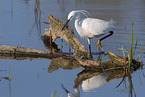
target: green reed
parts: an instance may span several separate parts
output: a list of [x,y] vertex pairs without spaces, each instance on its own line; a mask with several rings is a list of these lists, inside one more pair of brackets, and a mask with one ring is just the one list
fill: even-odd
[[[133,58],[136,51],[137,46],[138,44],[138,40],[136,40],[135,48],[134,46],[133,48],[133,43],[134,41],[133,36],[134,38],[133,27],[133,21],[132,24],[132,31],[131,42],[128,35],[128,34],[127,32],[128,44],[128,48],[129,46],[128,51],[128,67],[127,68],[130,72],[131,68],[129,67],[131,67]],[[144,44],[140,46],[140,50],[137,58],[138,62],[140,59],[141,52],[144,46],[145,46],[145,42]]]
[[128,69],[130,72],[131,63],[132,65],[133,53],[133,21],[132,24],[132,36],[131,43],[128,35],[128,34],[127,32],[128,44],[129,48],[128,49]]
[[[121,49],[118,49],[123,51],[123,57],[125,61],[126,64],[126,54],[127,52],[128,60],[127,68],[130,72],[131,67],[130,69],[132,63],[133,57],[134,56],[137,45],[138,40],[137,42],[136,40],[135,48],[133,50],[133,35],[134,37],[133,32],[133,21],[132,24],[132,31],[131,42],[129,36],[127,32],[127,30],[126,32],[128,40],[128,50],[125,50],[122,45],[121,43]],[[124,29],[126,30],[126,28]],[[133,51],[134,51],[134,52],[133,53]]]
[[[129,67],[131,67],[133,58],[135,53],[136,53],[137,46],[138,44],[138,40],[136,40],[135,47],[133,43],[134,43],[134,38],[133,25],[133,21],[132,24],[132,29],[131,38],[131,42],[129,36],[127,32],[127,30],[126,32],[128,40],[128,50],[125,50],[122,45],[121,43],[121,49],[119,49],[123,51],[123,56],[126,64],[126,54],[127,52],[128,61],[127,68],[130,72],[131,68]],[[139,53],[137,59],[139,62],[141,51],[143,48],[145,44],[144,44],[142,45],[141,45]],[[126,30],[126,28],[124,29]]]
[[63,97],[60,95],[61,96],[56,96],[57,91],[54,91],[51,96],[52,97]]
[[[127,36],[128,40],[128,50],[125,50],[122,45],[121,43],[121,49],[119,49],[123,51],[123,57],[125,62],[123,63],[126,63],[128,61],[128,64],[123,64],[125,65],[125,70],[126,72],[122,80],[116,88],[120,86],[123,81],[123,86],[125,86],[125,92],[127,88],[129,90],[129,94],[128,97],[133,97],[133,93],[135,97],[136,97],[136,95],[133,85],[131,71],[131,67],[134,55],[136,52],[136,51],[138,44],[138,39],[135,44],[136,45],[133,45],[134,41],[133,25],[133,21],[132,24],[132,29],[131,38],[131,42],[129,36],[127,32],[126,30]],[[144,44],[140,46],[140,50],[137,58],[137,61],[140,61],[140,58],[141,52],[145,44],[144,42]],[[126,80],[126,78],[126,74],[128,77],[128,81],[126,82],[125,78]],[[127,61],[126,58],[126,54],[128,56],[128,60]],[[126,87],[126,83],[128,83],[128,86],[127,84],[128,87]],[[122,91],[124,91],[123,88]],[[125,31],[126,29],[125,27]]]
[[56,97],[56,91],[54,91],[51,96],[52,97]]
[[11,63],[10,65],[9,73],[8,80],[11,80]]

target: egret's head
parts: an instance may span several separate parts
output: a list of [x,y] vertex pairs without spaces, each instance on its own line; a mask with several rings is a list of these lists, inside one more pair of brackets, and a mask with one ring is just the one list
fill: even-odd
[[72,11],[68,14],[68,18],[67,21],[63,27],[61,31],[64,29],[69,22],[69,21],[73,20],[72,19],[75,15],[76,11]]
[[[67,22],[65,24],[63,27],[61,31],[64,29],[66,25],[69,23],[69,21],[71,21],[74,17],[78,17],[79,18],[80,17],[80,13],[84,14],[86,17],[88,17],[88,15],[90,15],[89,12],[85,11],[85,10],[75,10],[75,11],[72,11],[68,14]],[[86,13],[88,13],[86,14]],[[88,15],[87,15],[88,14]]]
[[72,11],[68,14],[68,18],[67,18],[69,21],[72,20],[73,16],[74,18],[75,16],[77,12],[78,11]]
[[73,17],[77,17],[78,16],[79,18],[80,14],[81,13],[87,17],[88,19],[88,15],[89,15],[91,14],[87,11],[85,10],[75,10],[71,11],[68,15],[68,20],[72,20]]

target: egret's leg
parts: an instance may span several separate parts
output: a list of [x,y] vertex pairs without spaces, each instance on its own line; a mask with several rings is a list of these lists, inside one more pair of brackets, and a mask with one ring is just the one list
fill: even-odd
[[112,31],[108,32],[111,33],[101,38],[100,41],[101,41],[107,38],[112,35],[113,35],[114,32]]
[[89,38],[87,38],[89,46],[89,52],[91,55],[91,42]]
[[102,41],[98,40],[97,45],[97,47],[100,53],[101,48],[100,50],[100,45],[102,48],[101,42]]
[[97,47],[100,53],[100,51],[103,51],[102,44],[101,46],[101,42],[102,41],[98,40]]
[[100,47],[101,46],[102,48],[101,41],[103,40],[112,35],[113,35],[114,32],[112,31],[108,32],[111,33],[107,35],[98,40],[97,46],[99,51],[101,50]]

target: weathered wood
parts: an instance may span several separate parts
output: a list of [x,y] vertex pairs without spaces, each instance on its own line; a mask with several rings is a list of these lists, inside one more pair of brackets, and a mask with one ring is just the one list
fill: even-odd
[[50,59],[59,57],[63,57],[64,55],[64,57],[68,55],[67,54],[61,53],[52,53],[44,51],[38,50],[37,50],[30,48],[18,47],[12,46],[0,45],[0,58],[3,59],[16,59],[20,60],[25,59],[34,59],[38,58],[37,59],[41,58]]
[[80,57],[75,53],[74,56],[77,61],[80,62],[81,65],[84,66],[90,66],[88,67],[93,66],[100,66],[100,62],[98,62],[98,61],[86,58]]
[[53,42],[54,42],[56,38],[62,38],[72,46],[74,52],[75,52],[79,55],[87,57],[88,52],[87,51],[84,46],[85,45],[82,45],[80,41],[75,37],[73,33],[74,33],[72,29],[68,26],[66,26],[66,27],[62,32],[61,30],[64,25],[64,23],[63,23],[51,15],[49,15],[48,18],[48,20],[50,24],[50,28],[48,29],[46,29],[46,31],[42,36],[43,38],[46,34],[46,36],[51,37]]

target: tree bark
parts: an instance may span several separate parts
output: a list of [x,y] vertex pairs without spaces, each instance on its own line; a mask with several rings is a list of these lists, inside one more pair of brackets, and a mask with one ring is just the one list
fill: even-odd
[[28,59],[43,59],[41,58],[46,59],[50,59],[60,57],[67,57],[67,54],[61,53],[54,53],[38,50],[37,50],[30,48],[18,47],[12,46],[0,45],[0,58],[3,59],[15,59],[19,60]]
[[50,24],[50,28],[48,29],[46,29],[46,31],[42,36],[42,38],[46,36],[51,38],[53,43],[55,40],[55,39],[59,38],[63,38],[64,40],[70,44],[73,49],[73,51],[79,55],[86,57],[87,57],[88,52],[87,51],[84,46],[85,45],[82,45],[80,41],[75,37],[73,33],[74,33],[72,28],[68,27],[70,26],[66,26],[66,27],[62,32],[61,30],[64,25],[64,23],[63,23],[51,15],[49,15],[48,18],[48,20]]

